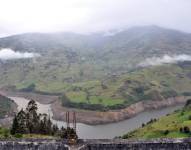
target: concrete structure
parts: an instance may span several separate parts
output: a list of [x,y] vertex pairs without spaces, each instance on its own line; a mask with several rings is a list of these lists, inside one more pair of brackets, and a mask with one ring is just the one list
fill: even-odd
[[30,150],[81,150],[183,150],[190,150],[191,148],[191,138],[186,138],[184,139],[162,139],[145,141],[143,140],[136,140],[132,141],[128,140],[118,140],[120,139],[112,140],[79,140],[79,141],[78,145],[71,146],[67,145],[67,141],[57,140],[44,140],[38,139],[8,140],[1,140],[0,143],[0,150]]

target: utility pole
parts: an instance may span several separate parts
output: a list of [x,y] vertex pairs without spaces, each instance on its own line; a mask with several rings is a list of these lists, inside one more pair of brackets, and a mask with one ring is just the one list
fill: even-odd
[[73,112],[73,128],[75,131],[76,133],[76,114],[77,113]]
[[[72,126],[75,131],[76,131],[76,112],[73,112],[72,115],[72,123],[73,125]],[[70,113],[68,110],[66,113],[66,122],[67,128],[70,128]]]
[[67,128],[71,127],[70,126],[69,115],[69,111],[67,111],[66,114],[66,120]]

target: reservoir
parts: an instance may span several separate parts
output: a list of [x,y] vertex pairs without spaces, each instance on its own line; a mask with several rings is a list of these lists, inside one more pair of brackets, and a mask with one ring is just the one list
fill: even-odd
[[[154,118],[158,118],[167,114],[174,112],[174,111],[183,107],[183,104],[179,105],[172,106],[164,108],[151,110],[145,111],[129,119],[115,123],[106,124],[102,125],[88,125],[80,123],[77,123],[77,133],[79,137],[79,138],[88,139],[108,139],[113,138],[117,136],[120,136],[139,127],[141,127],[142,123],[146,123],[147,122],[151,119]],[[30,100],[20,97],[8,97],[11,98],[18,106],[18,110],[20,110],[22,108],[26,108],[27,104],[29,101]],[[37,102],[38,108],[38,112],[40,113],[44,113],[49,114],[51,118],[52,118],[53,115],[51,109],[50,104],[41,104]],[[60,128],[62,126],[66,127],[66,126],[65,122],[61,121],[54,120],[52,119],[53,123],[57,124]]]

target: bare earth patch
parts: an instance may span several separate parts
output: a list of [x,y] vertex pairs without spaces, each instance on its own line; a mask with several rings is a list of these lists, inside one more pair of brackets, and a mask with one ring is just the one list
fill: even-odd
[[133,104],[128,107],[124,109],[118,110],[113,110],[105,112],[97,111],[83,110],[79,109],[67,108],[62,106],[61,101],[59,101],[58,96],[49,95],[45,95],[34,93],[17,92],[11,91],[5,91],[1,90],[0,93],[6,96],[14,96],[23,97],[27,99],[33,99],[43,104],[51,104],[51,106],[53,114],[53,119],[58,120],[65,121],[65,112],[68,111],[73,111],[77,112],[77,122],[82,123],[93,125],[104,124],[110,123],[117,122],[130,118],[146,110],[155,109],[159,109],[165,107],[172,106],[178,104],[185,103],[188,98],[188,97],[183,96],[171,98],[160,100],[153,100],[141,101],[137,103]]
[[178,104],[185,103],[187,99],[187,97],[181,96],[180,97],[170,98],[163,100],[147,101],[143,102],[143,101],[133,104],[130,106],[124,109],[112,111],[103,112],[95,111],[84,110],[67,108],[62,106],[60,101],[55,101],[57,102],[52,103],[51,107],[53,112],[53,118],[56,120],[60,120],[65,121],[65,112],[68,111],[73,111],[77,112],[77,122],[94,125],[101,124],[103,124],[117,122],[130,118],[146,110],[153,109],[159,109],[164,107],[171,106]]

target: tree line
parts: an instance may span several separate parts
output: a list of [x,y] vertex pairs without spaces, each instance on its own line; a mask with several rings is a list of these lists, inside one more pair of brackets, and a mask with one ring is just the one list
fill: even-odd
[[52,122],[50,118],[51,117],[46,114],[38,114],[37,112],[38,108],[36,103],[34,100],[30,100],[25,110],[21,109],[15,116],[13,120],[12,126],[10,131],[12,135],[19,134],[38,134],[55,136],[59,136],[62,138],[68,139],[69,138],[77,138],[77,136],[76,131],[72,128],[64,128],[63,126],[59,129],[57,125],[52,123]]

